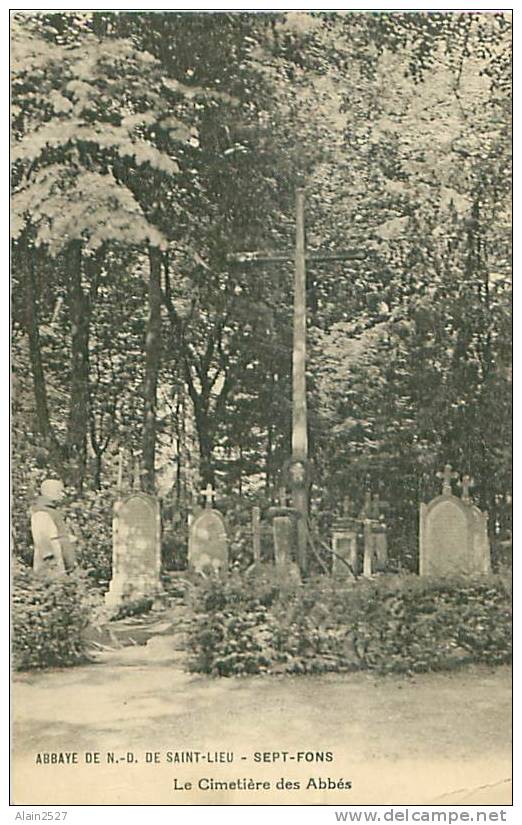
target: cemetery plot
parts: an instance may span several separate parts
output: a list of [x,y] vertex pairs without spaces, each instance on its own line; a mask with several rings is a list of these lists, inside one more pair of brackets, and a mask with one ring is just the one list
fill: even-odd
[[[82,665],[95,682],[114,663],[140,666],[145,684],[153,667],[197,671],[202,691],[221,690],[205,676],[278,675],[292,693],[314,691],[306,676],[337,673],[370,677],[508,664],[511,659],[511,459],[506,436],[511,424],[511,190],[511,15],[507,12],[436,12],[410,14],[271,12],[265,14],[75,11],[28,14],[20,10],[12,15],[13,442],[14,650],[18,670]],[[351,703],[329,702],[333,724],[343,735],[350,726]],[[135,710],[119,694],[112,710],[132,725]],[[382,717],[394,704],[384,689]],[[87,662],[97,648],[96,668]]]

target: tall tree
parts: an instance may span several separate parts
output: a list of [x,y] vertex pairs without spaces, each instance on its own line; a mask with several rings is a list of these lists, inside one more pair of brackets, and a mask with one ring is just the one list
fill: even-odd
[[[146,167],[159,179],[177,174],[179,168],[173,156],[155,147],[150,137],[163,114],[161,90],[164,78],[155,59],[121,39],[97,36],[91,15],[79,15],[74,33],[63,33],[63,16],[21,15],[15,19],[13,35],[14,71],[14,170],[13,221],[15,241],[28,250],[26,257],[34,260],[36,247],[43,247],[48,255],[55,256],[64,251],[68,275],[67,296],[71,330],[70,401],[66,441],[61,450],[67,480],[81,487],[85,473],[87,428],[89,419],[89,320],[99,275],[99,265],[108,244],[156,247],[166,246],[165,237],[148,218],[135,193],[141,168]],[[53,435],[43,387],[44,376],[37,354],[36,312],[32,312],[32,353],[41,435],[56,445],[59,439]],[[146,385],[148,406],[147,423],[156,408],[149,395],[155,392],[155,381],[149,377]],[[148,371],[158,368],[157,357],[148,357]],[[145,340],[152,349],[158,349],[153,334]],[[151,282],[157,281],[157,267],[150,265]]]

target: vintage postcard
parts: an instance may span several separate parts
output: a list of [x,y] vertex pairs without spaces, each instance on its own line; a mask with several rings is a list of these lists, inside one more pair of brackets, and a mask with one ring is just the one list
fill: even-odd
[[11,584],[12,714],[11,806],[187,805],[480,806],[511,806],[511,610],[512,606],[511,365],[512,23],[510,10],[223,11],[23,10],[11,11],[12,580]]

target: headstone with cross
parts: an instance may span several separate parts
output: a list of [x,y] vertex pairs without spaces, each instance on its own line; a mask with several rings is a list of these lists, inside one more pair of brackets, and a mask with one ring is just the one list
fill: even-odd
[[332,546],[333,552],[332,575],[336,581],[353,578],[360,572],[359,568],[357,548],[358,520],[353,516],[353,502],[349,497],[345,497],[342,504],[343,515],[335,519],[332,526]]
[[285,569],[292,560],[292,550],[294,531],[294,523],[291,517],[287,515],[279,515],[273,517],[272,525],[273,531],[274,553],[274,562],[277,569]]
[[360,519],[368,518],[372,518],[373,514],[373,499],[372,494],[370,490],[366,490],[364,495],[364,499],[362,507],[360,514]]
[[[302,465],[307,479],[308,455],[307,409],[306,390],[306,264],[331,261],[358,260],[366,258],[366,253],[360,250],[340,251],[336,253],[312,254],[307,252],[305,244],[304,209],[304,191],[299,188],[296,192],[296,233],[294,254],[267,254],[260,251],[241,252],[228,255],[227,259],[230,263],[243,264],[266,264],[283,263],[294,259],[294,314],[293,337],[292,378],[292,462]],[[299,511],[302,517],[297,520],[297,560],[302,573],[307,572],[308,522],[308,483],[301,483],[297,479],[292,488],[292,501],[294,509]]]
[[353,501],[349,496],[345,496],[343,500],[342,508],[343,512],[343,517],[348,518],[353,516],[354,510],[354,505]]
[[189,533],[188,560],[189,568],[201,573],[212,571],[215,572],[228,570],[228,548],[225,522],[220,512],[211,506],[215,495],[211,485],[207,484],[206,488],[201,493],[205,499],[205,509],[198,514],[190,524]]
[[107,605],[113,607],[127,602],[150,597],[155,598],[161,594],[160,574],[161,564],[161,529],[160,506],[157,497],[138,491],[117,500],[114,505],[113,522],[113,550],[112,575],[109,590],[105,598]]
[[453,472],[450,464],[446,464],[444,470],[436,475],[443,480],[442,493],[427,504],[421,502],[420,509],[419,555],[419,570],[421,575],[440,577],[454,575],[470,575],[485,574],[490,571],[490,548],[487,527],[487,514],[471,503],[469,491],[472,481],[468,475],[464,475],[459,485],[462,490],[462,499],[454,496],[451,489],[451,480],[458,478],[458,474]]
[[470,476],[466,474],[462,478],[458,485],[461,489],[461,500],[467,503],[471,502],[470,490],[474,485],[474,481]]
[[386,526],[382,517],[382,511],[387,508],[388,502],[381,501],[379,494],[373,494],[369,489],[365,493],[363,506],[359,518],[363,528],[363,576],[368,577],[377,572],[385,571],[387,560],[387,543]]
[[280,576],[285,579],[289,578],[295,581],[300,581],[300,573],[295,561],[296,555],[296,539],[297,525],[301,517],[301,513],[293,507],[287,505],[287,492],[285,486],[280,486],[278,490],[278,504],[271,506],[266,512],[267,521],[272,523],[273,552],[274,564]]
[[274,564],[277,569],[284,573],[291,563],[295,550],[296,515],[288,505],[288,499],[287,490],[284,485],[280,485],[278,489],[278,506],[272,508],[267,512],[272,521],[272,530],[274,553]]
[[[125,451],[121,448],[119,455],[116,497],[113,507],[113,522],[112,571],[109,589],[105,596],[107,606],[116,607],[127,602],[145,598],[155,598],[161,595],[162,589],[160,580],[161,562],[161,528],[160,505],[156,496],[149,495],[141,491],[140,461],[137,456],[132,463],[133,471],[132,485],[126,483],[124,477]],[[133,489],[126,496],[123,490]]]
[[284,486],[280,486],[278,490],[278,502],[281,508],[282,507],[286,507],[288,502],[288,497],[286,488]]
[[440,471],[436,473],[437,478],[441,479],[443,483],[442,486],[442,495],[452,495],[452,489],[451,484],[452,480],[457,479],[459,474],[453,471],[451,464],[446,464],[443,471]]
[[[335,554],[332,566],[332,574],[336,577],[346,578],[353,572],[356,576],[362,572],[364,576],[370,576],[377,572],[383,572],[387,565],[387,529],[384,519],[384,511],[388,509],[389,503],[380,499],[379,494],[366,490],[359,516],[354,515],[354,504],[347,496],[343,501],[343,515],[333,521],[332,548]],[[362,550],[360,550],[358,538],[362,526]]]

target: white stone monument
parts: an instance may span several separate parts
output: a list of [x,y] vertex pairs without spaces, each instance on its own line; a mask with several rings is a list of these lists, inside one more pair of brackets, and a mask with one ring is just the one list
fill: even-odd
[[420,509],[419,558],[419,571],[421,576],[439,576],[488,574],[491,570],[490,547],[487,529],[487,514],[483,513],[470,501],[469,488],[472,482],[468,476],[464,476],[461,483],[462,491],[462,498],[454,497],[451,487],[451,481],[457,474],[452,472],[451,465],[446,465],[443,473],[438,474],[443,480],[442,494],[434,499],[429,504],[421,503]]
[[135,492],[115,502],[113,518],[113,567],[110,588],[106,596],[106,605],[117,606],[124,602],[147,597],[155,598],[161,591],[160,575],[161,563],[161,523],[159,502],[155,497],[141,492]]

